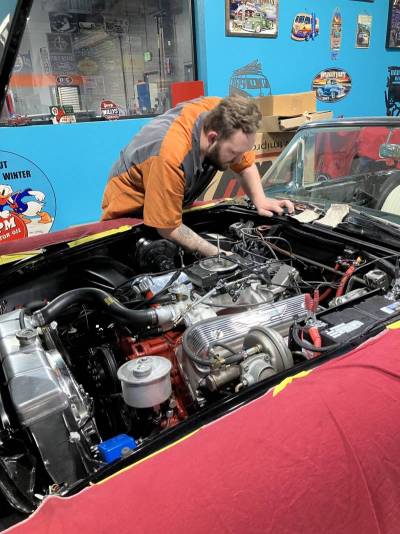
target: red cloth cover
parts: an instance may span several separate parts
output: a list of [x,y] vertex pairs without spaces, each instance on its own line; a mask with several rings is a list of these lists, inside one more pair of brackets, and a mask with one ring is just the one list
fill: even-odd
[[92,223],[76,226],[63,230],[29,237],[13,241],[0,243],[0,255],[16,254],[41,249],[53,245],[84,238],[92,235],[121,227],[126,225],[135,226],[143,222],[142,219],[132,218],[121,218],[119,219],[109,220],[100,222]]
[[313,370],[306,376],[295,378],[277,393],[270,392],[252,403],[209,425],[186,439],[99,485],[90,488],[71,498],[49,498],[30,519],[11,530],[13,534],[76,533],[95,534],[228,533],[315,534],[394,533],[400,530],[400,331],[388,331],[352,353]]

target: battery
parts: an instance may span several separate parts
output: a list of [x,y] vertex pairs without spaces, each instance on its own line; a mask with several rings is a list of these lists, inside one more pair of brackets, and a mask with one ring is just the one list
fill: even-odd
[[378,322],[389,318],[400,312],[400,301],[396,301],[390,300],[384,296],[375,294],[371,296],[366,296],[355,304],[351,305],[336,311],[328,311],[325,313],[319,314],[318,318],[324,325],[320,329],[323,345],[329,345],[335,343],[344,343],[353,339],[360,334],[372,327]]

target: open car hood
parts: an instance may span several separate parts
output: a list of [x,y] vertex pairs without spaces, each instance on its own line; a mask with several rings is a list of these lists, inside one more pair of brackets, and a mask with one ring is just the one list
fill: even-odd
[[0,11],[0,109],[3,107],[8,85],[18,52],[20,43],[22,38],[33,1],[34,0],[5,0],[1,2]]

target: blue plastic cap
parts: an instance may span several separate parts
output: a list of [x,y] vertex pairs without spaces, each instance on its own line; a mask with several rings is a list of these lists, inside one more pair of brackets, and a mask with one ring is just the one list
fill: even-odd
[[121,434],[100,443],[97,447],[103,462],[110,463],[119,459],[123,456],[122,451],[128,449],[133,450],[137,448],[137,444],[135,440],[131,437],[125,434]]

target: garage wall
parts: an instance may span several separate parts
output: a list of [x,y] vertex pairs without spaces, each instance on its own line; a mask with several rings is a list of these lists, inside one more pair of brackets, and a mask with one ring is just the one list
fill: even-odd
[[[208,95],[228,95],[229,81],[234,70],[255,60],[260,60],[264,74],[269,80],[273,94],[305,91],[309,90],[314,76],[321,70],[328,67],[340,67],[348,71],[352,78],[353,86],[350,92],[342,101],[330,104],[318,103],[318,109],[333,109],[335,116],[381,115],[386,113],[384,95],[388,66],[400,64],[400,51],[385,51],[385,42],[388,0],[376,0],[372,3],[353,0],[337,0],[328,6],[317,0],[307,2],[307,11],[315,10],[320,20],[320,35],[312,42],[295,42],[290,39],[291,24],[296,13],[305,11],[303,0],[281,0],[279,19],[279,34],[277,39],[232,37],[225,37],[225,12],[223,0],[196,0],[197,22],[197,41],[199,64],[199,78],[205,80]],[[131,119],[119,121],[9,128],[0,128],[0,184],[5,184],[18,191],[26,186],[46,194],[45,207],[53,218],[51,231],[82,223],[99,220],[101,199],[108,172],[123,147],[149,119]],[[332,61],[329,46],[329,29],[331,17],[336,6],[340,7],[343,18],[343,33],[342,48],[336,61]],[[366,50],[355,49],[356,17],[365,10],[373,16],[371,47]],[[40,177],[39,181],[32,180],[26,173],[15,180],[3,174],[10,169],[2,169],[2,161],[14,160],[14,171],[30,169],[31,175]]]
[[[262,71],[270,83],[272,94],[310,91],[313,78],[323,69],[337,67],[347,71],[352,78],[352,89],[343,100],[333,103],[318,102],[318,110],[332,109],[335,116],[347,116],[386,115],[386,110],[384,93],[389,65],[400,65],[400,50],[389,51],[385,49],[388,8],[388,0],[376,0],[372,2],[352,0],[338,0],[331,2],[316,0],[279,0],[279,17],[278,38],[248,37],[225,37],[225,0],[197,0],[198,20],[200,24],[198,39],[203,49],[200,58],[200,73],[207,77],[208,95],[225,95],[229,93],[229,81],[233,71],[258,59],[262,65]],[[291,39],[291,27],[296,14],[305,11],[309,13],[315,12],[320,21],[320,32],[313,42],[297,42]],[[370,49],[359,49],[355,48],[357,15],[366,12],[373,16]],[[341,50],[336,60],[331,60],[330,41],[330,23],[336,6],[340,9],[343,21]]]
[[[44,208],[53,218],[51,231],[63,229],[70,226],[99,220],[101,213],[100,209],[103,190],[110,168],[119,155],[120,151],[149,119],[127,120],[96,122],[73,124],[0,128],[0,185],[7,185],[17,192],[27,188],[40,191],[46,195]],[[32,225],[28,225],[29,236],[34,229]],[[8,167],[4,168],[4,161],[9,162]],[[38,225],[34,230],[41,231]],[[11,171],[19,173],[16,177]]]

